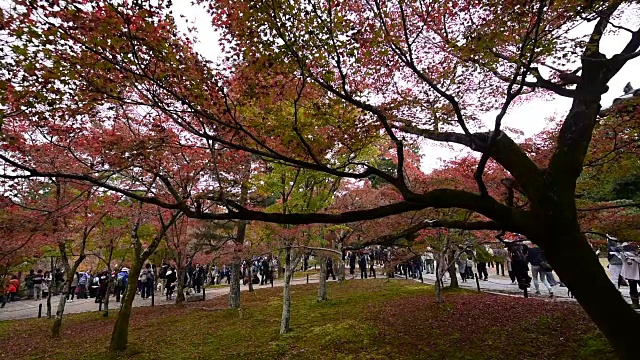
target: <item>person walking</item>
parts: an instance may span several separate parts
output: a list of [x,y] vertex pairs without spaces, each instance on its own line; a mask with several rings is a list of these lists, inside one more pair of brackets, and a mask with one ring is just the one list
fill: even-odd
[[171,265],[168,269],[166,273],[166,300],[172,300],[173,291],[174,291],[176,285],[177,279],[177,271],[175,265]]
[[328,257],[326,263],[327,269],[326,274],[326,278],[328,281],[329,277],[330,275],[334,281],[335,279],[336,281],[336,277],[334,273],[333,264],[331,257]]
[[372,252],[369,256],[369,277],[377,278],[376,277],[376,271],[374,266],[375,262],[375,258],[373,253]]
[[622,263],[621,276],[628,281],[629,291],[632,303],[632,307],[635,309],[640,309],[640,300],[638,290],[638,286],[640,282],[640,255],[638,255],[638,247],[635,245],[629,244],[624,246],[621,255]]
[[129,270],[127,267],[123,267],[117,275],[116,278],[116,302],[120,302],[121,296],[123,297],[126,296],[126,292],[128,281],[129,274]]
[[[204,273],[204,269],[199,265],[201,264],[196,264],[196,265],[193,271],[193,282],[192,287],[195,291],[195,293],[200,293],[201,287],[203,284]],[[254,271],[254,275],[257,276],[257,275]]]
[[621,285],[628,285],[625,283],[623,283],[623,278],[621,275],[623,264],[621,252],[623,251],[623,247],[617,238],[612,237],[608,237],[608,255],[607,257],[609,264],[610,279],[619,289]]
[[260,285],[267,285],[269,279],[270,269],[270,264],[267,258],[263,256],[260,267],[261,279]]
[[357,257],[355,252],[354,251],[350,251],[349,258],[350,276],[351,274],[352,278],[355,278],[356,256]]
[[148,262],[141,270],[138,280],[139,282],[139,287],[141,299],[145,299],[149,297],[147,283],[149,280],[150,265]]
[[496,275],[501,276],[505,276],[505,265],[507,261],[507,253],[505,249],[500,247],[501,248],[494,249],[493,252],[493,261],[495,262],[496,268]]
[[458,270],[460,274],[462,283],[467,281],[467,255],[464,251],[459,254],[458,261],[457,260],[458,266]]
[[426,273],[429,274],[433,274],[434,272],[434,255],[431,249],[432,248],[428,248],[426,253],[425,254],[425,265]]
[[25,285],[27,289],[27,299],[30,299],[34,297],[34,286],[33,279],[35,276],[35,272],[33,269],[29,269],[29,274],[25,276]]
[[79,281],[79,276],[80,276],[78,272],[74,273],[76,274],[70,275],[73,276],[72,281],[69,288],[69,292],[67,294],[67,299],[69,302],[73,302],[76,291]]
[[360,278],[363,279],[367,279],[367,259],[366,254],[362,254],[359,259],[358,266],[359,264],[360,274]]
[[42,296],[43,289],[44,277],[42,269],[38,269],[36,273],[33,277],[32,280],[33,284],[34,300],[37,301],[41,300]]
[[89,271],[81,273],[80,274],[78,284],[79,289],[77,298],[87,299],[88,297],[87,291],[87,287],[89,283],[89,280],[91,276]]
[[527,255],[527,260],[531,266],[531,271],[534,285],[535,289],[535,295],[541,295],[539,288],[539,278],[547,289],[550,297],[553,297],[553,287],[548,283],[546,274],[544,273],[550,271],[550,267],[547,262],[543,251],[540,247],[534,246],[528,250]]
[[16,275],[12,275],[11,279],[9,281],[9,300],[10,302],[14,302],[20,285],[20,281]]
[[155,290],[156,278],[153,264],[147,263],[146,267],[147,269],[147,273],[146,294],[148,299],[154,291]]

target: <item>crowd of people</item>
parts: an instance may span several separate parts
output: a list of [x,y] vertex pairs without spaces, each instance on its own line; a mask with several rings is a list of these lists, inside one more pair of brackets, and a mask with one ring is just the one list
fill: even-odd
[[[519,241],[506,244],[495,244],[460,246],[455,252],[445,275],[457,274],[462,282],[477,278],[488,282],[490,269],[494,269],[496,275],[508,276],[513,284],[517,284],[521,290],[527,290],[533,285],[535,295],[541,295],[541,282],[549,297],[554,297],[554,288],[565,285],[554,277],[553,270],[541,248],[527,242]],[[343,251],[342,257],[351,277],[364,279],[377,276],[376,267],[380,268],[392,262],[394,266],[385,268],[389,277],[402,276],[421,279],[423,273],[434,274],[438,266],[434,252],[429,249],[424,253],[396,263],[390,250],[379,247],[373,247],[368,249]],[[95,302],[103,301],[109,291],[118,303],[126,293],[129,280],[129,268],[123,266],[114,271],[106,270],[93,274],[91,269],[75,273],[67,293],[67,300],[95,298]],[[54,271],[30,270],[22,284],[17,274],[1,277],[0,282],[1,307],[5,307],[5,303],[18,300],[21,284],[24,289],[22,298],[37,300],[47,297],[49,293],[56,295],[62,292],[67,276],[61,268]],[[623,243],[611,238],[608,253],[609,265],[612,281],[619,286],[629,286],[633,308],[640,308],[640,296],[638,292],[640,281],[640,256],[637,245]],[[144,265],[137,280],[137,292],[142,299],[148,299],[156,289],[169,300],[173,299],[180,273],[175,262],[163,261],[159,267],[149,263]],[[230,284],[232,274],[231,266],[201,265],[187,259],[186,266],[182,269],[183,283],[187,295],[200,293],[205,285]],[[274,278],[282,269],[278,258],[274,256],[260,256],[241,262],[240,275],[244,286],[250,283],[264,285],[273,282]],[[333,258],[327,257],[326,279],[337,279]],[[306,271],[309,267],[309,255],[304,255],[299,270]]]

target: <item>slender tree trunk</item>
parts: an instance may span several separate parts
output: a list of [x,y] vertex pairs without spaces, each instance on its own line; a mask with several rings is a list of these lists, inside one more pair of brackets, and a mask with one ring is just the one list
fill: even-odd
[[133,302],[136,294],[137,286],[137,280],[140,274],[145,259],[136,258],[129,273],[126,293],[121,303],[121,308],[118,314],[112,333],[110,344],[110,351],[122,351],[126,349],[128,342],[128,332]]
[[338,248],[337,250],[341,253],[339,265],[339,282],[344,282],[346,279],[346,268],[345,255],[343,252],[343,246],[342,242],[338,242]]
[[281,249],[279,249],[278,252],[277,271],[277,278],[280,279],[283,275],[282,259],[284,258],[284,251]]
[[291,267],[291,247],[287,246],[285,250],[285,268],[283,294],[283,306],[281,322],[280,333],[281,335],[290,332],[291,307],[291,284],[290,284],[293,273]]
[[232,262],[231,277],[231,281],[229,293],[229,307],[233,309],[240,309],[240,280],[241,276],[240,269],[240,258],[235,256]]
[[436,302],[439,303],[443,303],[444,301],[443,295],[442,292],[442,278],[439,274],[444,273],[445,272],[440,270],[440,262],[436,262],[436,277],[435,288]]
[[54,285],[53,287],[55,288],[55,262],[53,257],[51,257],[50,262],[51,279],[52,279],[48,286],[47,305],[47,318],[51,319],[52,317],[52,305],[51,300],[53,291],[52,290],[52,284]]
[[51,332],[53,338],[58,338],[60,335],[60,331],[62,323],[62,319],[66,303],[66,298],[78,267],[81,264],[85,257],[84,252],[84,246],[86,238],[82,246],[80,255],[74,262],[73,266],[69,266],[68,259],[66,253],[66,243],[60,243],[58,244],[62,262],[67,276],[59,301],[57,308],[56,315]]
[[181,306],[185,301],[184,289],[185,285],[185,274],[186,270],[185,267],[179,267],[177,271],[177,275],[176,300],[176,305]]
[[448,271],[450,278],[450,283],[449,288],[459,288],[459,284],[457,279],[457,275],[455,265],[455,254],[450,253],[449,251],[447,255],[448,259],[448,265],[446,271]]
[[559,277],[567,286],[585,311],[607,338],[621,359],[638,359],[637,333],[629,329],[640,329],[640,317],[627,303],[605,273],[597,257],[582,234],[577,230],[570,232],[558,233],[562,227],[553,227],[554,231],[549,233],[549,237],[544,242],[545,253]]
[[250,264],[250,265],[248,268],[248,275],[249,279],[248,286],[248,291],[253,293],[254,289],[252,280],[253,278],[252,264]]
[[232,276],[229,294],[229,307],[235,309],[240,309],[240,289],[241,291],[240,282],[240,264],[241,258],[240,253],[243,246],[246,234],[247,221],[243,220],[238,221],[238,225],[234,247],[234,256],[232,262]]
[[323,256],[320,260],[320,269],[318,291],[318,297],[317,301],[322,302],[327,300],[327,280],[326,278],[328,269],[327,268],[327,258]]
[[113,290],[113,280],[111,276],[111,271],[112,271],[110,267],[108,267],[107,270],[108,271],[107,278],[107,284],[106,293],[103,300],[103,316],[108,318],[109,310],[110,295]]

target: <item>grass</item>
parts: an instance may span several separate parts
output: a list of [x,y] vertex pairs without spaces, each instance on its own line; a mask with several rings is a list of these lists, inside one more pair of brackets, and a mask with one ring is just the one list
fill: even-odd
[[189,303],[185,307],[167,306],[135,308],[132,319],[129,349],[123,354],[111,355],[106,350],[115,317],[103,318],[97,312],[65,316],[60,341],[48,338],[50,320],[32,319],[0,323],[0,359],[140,359],[438,359],[613,359],[609,346],[580,308],[572,304],[473,293],[462,290],[447,292],[444,305],[435,303],[432,287],[405,280],[368,280],[329,284],[329,302],[316,303],[317,284],[293,286],[292,332],[283,336],[278,335],[281,312],[281,288],[261,288],[252,293],[242,292],[242,310],[226,310],[227,297],[221,297],[198,303]]

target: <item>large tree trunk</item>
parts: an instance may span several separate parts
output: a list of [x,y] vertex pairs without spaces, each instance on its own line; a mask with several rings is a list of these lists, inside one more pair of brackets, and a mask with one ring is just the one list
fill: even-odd
[[281,335],[290,332],[291,306],[291,284],[290,284],[293,273],[291,263],[291,247],[287,246],[285,250],[285,272],[284,276],[283,299],[283,306],[281,322],[280,333]]
[[230,288],[229,293],[229,307],[233,309],[240,309],[240,280],[241,276],[240,269],[240,258],[235,256],[232,261],[231,278]]
[[327,300],[327,280],[326,278],[328,269],[327,268],[327,258],[323,256],[320,260],[320,269],[318,291],[318,297],[317,301],[322,302]]
[[[607,338],[621,359],[638,359],[637,333],[629,329],[640,329],[640,316],[627,303],[605,273],[597,257],[582,234],[578,231],[561,231],[562,227],[553,227],[554,231],[549,233],[549,237],[544,242],[545,253],[560,278],[567,286],[585,311]],[[564,230],[568,227],[565,223]]]
[[146,259],[134,259],[136,260],[130,270],[128,280],[126,293],[121,303],[121,308],[118,314],[112,333],[110,344],[110,351],[122,351],[126,349],[128,342],[128,333],[133,301],[135,297],[137,288],[137,280],[140,274],[143,264]]

